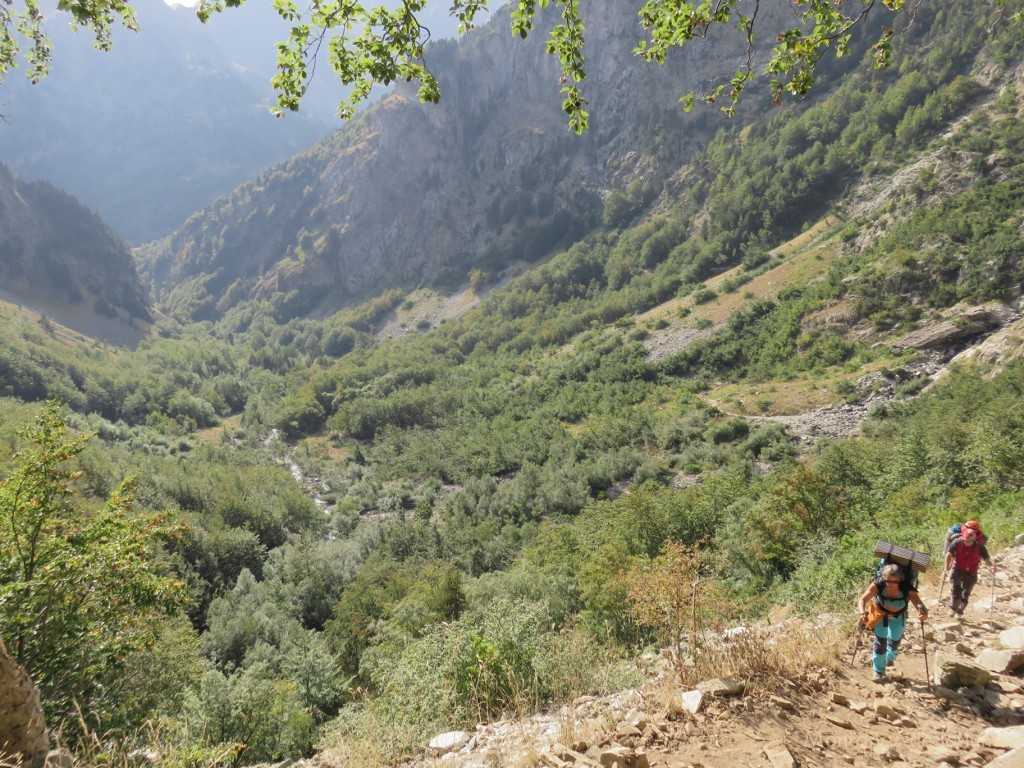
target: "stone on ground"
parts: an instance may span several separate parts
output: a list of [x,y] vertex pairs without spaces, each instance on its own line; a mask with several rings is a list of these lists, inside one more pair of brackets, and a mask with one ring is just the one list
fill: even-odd
[[744,683],[731,678],[715,678],[703,682],[697,685],[697,689],[708,696],[715,697],[725,697],[742,695],[746,687]]
[[979,738],[979,744],[986,746],[1004,749],[1013,749],[1024,747],[1024,726],[1013,726],[1015,727],[993,728],[986,728],[981,734]]
[[764,752],[765,756],[773,768],[796,768],[797,764],[792,755],[784,744],[776,744],[765,747]]
[[470,739],[470,735],[464,731],[452,731],[440,734],[431,739],[428,745],[428,751],[435,756],[443,755],[458,750],[467,745]]

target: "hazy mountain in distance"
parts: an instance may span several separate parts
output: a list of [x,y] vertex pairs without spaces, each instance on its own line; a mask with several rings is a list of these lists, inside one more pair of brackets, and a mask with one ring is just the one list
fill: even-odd
[[135,5],[142,29],[137,34],[117,28],[112,52],[95,52],[89,34],[70,32],[64,13],[50,13],[46,27],[55,48],[51,74],[34,87],[15,69],[0,86],[0,161],[27,179],[43,179],[67,191],[98,212],[123,238],[136,243],[151,240],[170,232],[190,215],[240,183],[305,148],[332,128],[301,114],[278,120],[268,113],[272,98],[269,84],[259,88],[230,64],[193,14],[169,7],[160,0],[139,0]]
[[655,190],[727,120],[711,109],[686,113],[678,102],[685,80],[697,84],[734,72],[737,53],[732,46],[707,46],[682,52],[663,66],[648,66],[634,55],[637,4],[600,0],[588,7],[587,97],[591,100],[591,129],[584,137],[574,135],[561,108],[559,61],[545,52],[546,32],[560,17],[549,5],[536,32],[523,41],[510,35],[507,9],[466,37],[431,44],[426,53],[443,91],[439,105],[421,105],[411,84],[401,83],[385,98],[323,141],[232,192],[189,220],[170,237],[140,252],[140,272],[171,313],[194,318],[213,318],[252,297],[276,300],[280,317],[324,313],[390,286],[457,285],[475,268],[496,275],[509,266],[538,259],[577,240],[600,223],[605,196],[636,184]]
[[45,182],[26,182],[14,176],[4,165],[0,166],[0,299],[24,305],[86,335],[119,344],[133,344],[142,338],[151,318],[148,297],[139,280],[129,248],[101,219],[72,196]]
[[[290,27],[267,0],[250,0],[243,5],[214,15],[206,25],[198,25],[238,73],[248,76],[253,86],[269,100],[274,98],[270,82],[276,71],[276,43],[287,39]],[[342,125],[336,114],[338,102],[348,91],[331,69],[324,46],[322,60],[318,60],[313,79],[300,107],[299,115],[307,115],[336,127]],[[450,16],[450,0],[431,0],[421,15],[422,24],[429,30],[431,41],[457,36],[458,21]],[[172,5],[173,11],[195,23],[195,7]],[[486,15],[481,15],[479,21],[486,21]]]

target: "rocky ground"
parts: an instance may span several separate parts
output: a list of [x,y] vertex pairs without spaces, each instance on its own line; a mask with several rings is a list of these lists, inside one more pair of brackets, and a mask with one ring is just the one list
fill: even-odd
[[[921,586],[932,615],[927,625],[911,621],[901,653],[884,684],[871,681],[869,635],[865,630],[855,649],[853,636],[832,664],[791,676],[781,674],[774,689],[723,680],[707,681],[691,690],[669,684],[664,675],[637,689],[602,698],[586,697],[557,712],[534,717],[479,725],[474,732],[438,735],[424,755],[406,768],[441,766],[461,768],[600,766],[626,768],[826,767],[837,766],[904,768],[931,766],[1024,766],[1024,650],[1024,547],[1015,547],[996,555],[999,572],[992,583],[985,575],[962,619],[956,619],[938,599],[938,587]],[[821,632],[824,625],[807,619],[777,625],[785,632]],[[318,759],[329,766],[329,755]]]
[[864,377],[857,384],[856,398],[851,402],[831,405],[792,415],[744,416],[750,422],[775,422],[785,425],[791,434],[803,443],[812,445],[821,437],[837,439],[853,436],[859,433],[862,423],[874,407],[900,399],[899,384],[919,379],[928,384],[948,372],[948,364],[942,355],[926,354],[920,359],[902,366],[897,375],[889,377],[876,373]]

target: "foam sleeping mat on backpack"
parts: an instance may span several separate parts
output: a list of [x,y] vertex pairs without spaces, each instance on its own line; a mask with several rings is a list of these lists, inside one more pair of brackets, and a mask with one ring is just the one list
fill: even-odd
[[918,571],[926,571],[930,565],[931,560],[930,555],[912,550],[908,548],[892,544],[883,540],[877,540],[875,547],[874,556],[880,559],[885,559],[904,567],[909,566]]

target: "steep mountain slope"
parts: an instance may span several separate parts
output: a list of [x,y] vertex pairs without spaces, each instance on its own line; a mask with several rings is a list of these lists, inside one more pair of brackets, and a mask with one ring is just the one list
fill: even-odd
[[82,206],[76,199],[44,182],[29,183],[16,179],[6,167],[0,165],[0,283],[3,287],[0,298],[26,305],[88,335],[118,343],[137,342],[151,318],[147,295],[140,283],[128,248],[96,215]]
[[42,179],[65,189],[98,211],[122,237],[138,243],[162,236],[180,224],[189,214],[275,163],[298,152],[331,129],[301,114],[278,120],[268,113],[272,95],[268,82],[256,83],[230,65],[193,14],[170,8],[159,0],[135,3],[142,28],[137,34],[117,29],[110,53],[96,53],[87,34],[71,33],[64,14],[54,13],[46,28],[55,45],[51,74],[34,87],[16,70],[5,80],[0,96],[0,161],[28,179]]
[[[276,44],[289,36],[290,26],[269,3],[248,3],[213,16],[207,24],[201,26],[201,30],[239,73],[245,75],[265,99],[270,93],[270,80],[276,72]],[[330,126],[338,126],[337,105],[345,88],[330,67],[326,57],[322,56],[318,61],[307,91],[303,96],[300,114],[313,117]],[[421,16],[423,23],[430,31],[430,40],[438,40],[454,37],[459,23],[449,15],[448,3],[430,3]],[[178,13],[185,16],[192,16],[195,9],[183,6],[173,6]],[[190,23],[195,27],[195,20],[190,18]]]
[[[692,607],[697,595],[663,570],[674,544],[711,554],[726,583],[706,606],[715,614],[767,615],[789,603],[802,614],[849,606],[879,535],[924,550],[953,519],[976,516],[999,542],[1024,527],[1024,367],[1018,361],[990,379],[987,365],[954,370],[928,392],[931,376],[956,351],[1019,312],[1024,259],[1024,128],[1017,40],[986,30],[960,0],[949,0],[937,31],[918,18],[922,37],[889,73],[859,72],[811,103],[722,131],[691,159],[655,166],[648,191],[631,174],[668,141],[669,130],[619,168],[587,164],[589,141],[614,157],[644,132],[623,111],[624,140],[606,123],[581,143],[560,143],[564,126],[537,134],[536,146],[575,153],[567,161],[531,154],[529,103],[503,104],[496,93],[455,146],[488,153],[462,160],[504,179],[530,168],[549,190],[560,182],[542,175],[550,162],[583,184],[618,186],[600,202],[601,226],[551,258],[518,259],[492,283],[474,272],[458,301],[400,288],[324,319],[287,315],[360,296],[352,286],[314,302],[330,264],[369,285],[374,270],[391,269],[379,284],[407,280],[393,242],[411,216],[424,243],[446,243],[435,188],[472,214],[488,186],[438,170],[430,185],[384,162],[386,152],[418,169],[417,151],[441,159],[457,155],[431,128],[401,134],[380,113],[416,113],[453,131],[465,123],[393,97],[336,141],[273,171],[195,219],[161,268],[194,281],[168,296],[182,316],[224,315],[216,321],[165,326],[135,352],[86,351],[81,361],[39,342],[39,326],[5,311],[0,385],[24,400],[70,391],[82,425],[105,442],[87,467],[89,488],[110,488],[122,469],[140,470],[139,503],[182,515],[191,529],[172,551],[196,600],[189,612],[212,670],[172,691],[166,673],[191,658],[183,643],[156,646],[173,663],[124,684],[153,690],[173,717],[190,685],[188,716],[225,726],[192,730],[225,742],[199,745],[255,764],[310,754],[322,722],[326,744],[363,753],[351,765],[400,764],[438,733],[538,707],[566,713],[564,734],[592,711],[579,694],[601,695],[635,685],[634,651],[657,637],[625,585],[645,573]],[[754,679],[773,695],[707,706],[704,722],[629,717],[617,739],[667,736],[648,757],[666,768],[714,761],[717,735],[727,765],[760,763],[766,734],[802,765],[876,764],[904,750],[873,752],[879,730],[818,690],[791,689],[784,679],[860,699],[848,682],[816,670],[797,677],[787,655]],[[968,728],[924,719],[942,703],[895,683],[884,707],[918,724],[906,739],[960,737]],[[456,267],[442,255],[411,253],[423,283],[474,264],[496,272],[508,257]],[[803,429],[794,419],[817,407],[854,408],[839,429]],[[313,226],[348,214],[378,228],[327,235]],[[493,741],[490,755],[466,755],[466,764],[518,764]],[[513,242],[517,227],[484,227],[477,235],[485,243]],[[793,729],[794,709],[814,712],[831,704],[840,723],[810,718]],[[923,679],[909,642],[896,670],[915,683]],[[366,265],[338,245],[343,236],[380,257]],[[440,214],[417,217],[401,183],[425,192],[418,205]],[[1011,324],[1002,333],[1001,349],[1022,346]],[[372,170],[393,172],[384,189],[370,185]],[[368,205],[392,198],[392,222]],[[274,260],[302,230],[290,262]],[[264,456],[280,457],[300,485]]]
[[642,182],[653,191],[725,121],[716,111],[686,114],[677,102],[685,82],[698,84],[735,68],[736,54],[727,46],[688,50],[662,67],[645,65],[632,54],[638,4],[601,1],[588,10],[588,92],[593,112],[591,132],[582,138],[571,135],[560,107],[558,63],[544,53],[542,29],[525,41],[511,38],[505,13],[457,44],[445,41],[428,49],[427,59],[442,84],[442,104],[421,106],[408,86],[399,89],[352,125],[214,204],[143,256],[143,272],[181,316],[212,317],[245,298],[277,296],[286,316],[326,310],[388,286],[427,283],[455,286],[475,267],[494,274],[514,259],[535,260],[578,239],[598,225],[607,191]]

